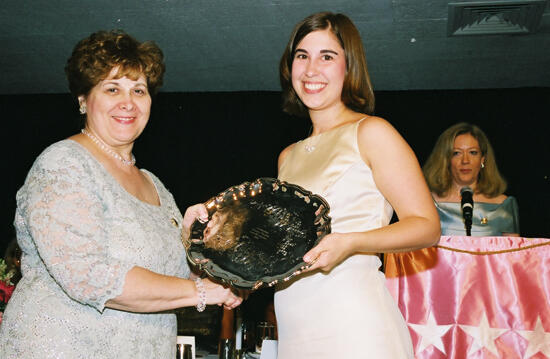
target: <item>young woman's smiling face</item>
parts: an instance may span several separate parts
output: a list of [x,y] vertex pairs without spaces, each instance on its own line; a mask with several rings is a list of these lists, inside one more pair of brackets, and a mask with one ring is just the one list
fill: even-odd
[[292,65],[292,81],[293,87],[300,99],[309,110],[322,110],[342,103],[341,97],[343,85],[346,74],[346,62],[344,50],[335,35],[328,29],[311,32],[300,41],[296,49]]

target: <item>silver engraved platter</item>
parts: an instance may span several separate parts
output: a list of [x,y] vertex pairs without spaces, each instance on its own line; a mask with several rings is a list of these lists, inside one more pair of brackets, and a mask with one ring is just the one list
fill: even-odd
[[320,196],[312,193],[297,185],[271,178],[260,178],[253,181],[230,187],[205,203],[209,213],[208,221],[204,222],[197,220],[192,224],[190,236],[185,242],[189,262],[212,277],[235,288],[248,289],[256,289],[265,286],[272,286],[281,281],[285,281],[298,274],[308,266],[302,259],[304,254],[317,244],[322,237],[331,231],[328,203]]

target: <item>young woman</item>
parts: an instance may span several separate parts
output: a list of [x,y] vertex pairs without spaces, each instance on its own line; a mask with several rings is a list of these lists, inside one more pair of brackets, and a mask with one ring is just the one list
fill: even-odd
[[[275,303],[279,341],[278,358],[414,358],[409,332],[395,303],[385,287],[384,276],[379,270],[381,263],[376,253],[411,250],[434,245],[440,236],[439,219],[419,165],[413,152],[396,130],[384,119],[373,116],[374,98],[359,33],[349,18],[344,15],[323,12],[311,15],[296,25],[280,62],[280,74],[284,100],[284,109],[291,114],[309,116],[313,130],[309,137],[285,148],[279,156],[279,179],[299,185],[325,198],[330,206],[332,233],[326,236],[303,257],[311,266],[308,272],[276,288]],[[389,225],[393,210],[398,214],[399,222]]]

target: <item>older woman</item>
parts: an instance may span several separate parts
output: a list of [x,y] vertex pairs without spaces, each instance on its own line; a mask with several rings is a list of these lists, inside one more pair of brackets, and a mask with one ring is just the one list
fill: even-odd
[[485,133],[477,126],[466,123],[458,123],[445,130],[438,139],[433,150],[423,168],[424,174],[436,203],[436,207],[440,216],[442,235],[466,235],[461,206],[461,190],[466,187],[470,187],[473,193],[473,217],[471,231],[472,236],[519,236],[519,216],[516,198],[504,195],[507,185],[498,170],[493,150]]
[[207,218],[206,208],[200,205],[189,208],[183,218],[171,194],[151,172],[136,167],[132,149],[135,141],[143,131],[149,119],[151,97],[161,85],[164,71],[162,51],[152,42],[141,43],[122,32],[98,32],[78,42],[66,66],[70,90],[77,97],[85,122],[82,132],[50,146],[37,158],[17,196],[16,225],[18,241],[22,251],[22,278],[6,310],[0,333],[0,358],[173,358],[175,353],[177,328],[175,314],[168,312],[178,307],[195,306],[200,311],[208,304],[217,304],[232,309],[242,301],[229,290],[208,280],[191,279],[181,238],[188,233],[190,224],[197,217]]

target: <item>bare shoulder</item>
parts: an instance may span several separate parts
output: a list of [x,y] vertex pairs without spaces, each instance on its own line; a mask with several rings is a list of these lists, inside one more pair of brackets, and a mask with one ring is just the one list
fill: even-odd
[[279,155],[278,160],[278,168],[280,169],[281,166],[285,159],[295,146],[295,143],[292,143],[284,149],[283,149]]
[[478,193],[474,194],[474,202],[491,203],[496,204],[500,204],[505,201],[508,196],[504,194],[500,194],[497,196],[493,197],[489,197],[482,193]]
[[358,127],[358,137],[360,142],[364,145],[376,147],[389,145],[394,141],[402,141],[402,137],[394,127],[386,120],[380,117],[374,116],[369,116],[361,121]]
[[507,195],[503,194],[500,195],[496,197],[495,198],[496,203],[500,203],[499,204],[505,201],[508,197]]
[[393,127],[388,121],[383,118],[376,116],[367,116],[359,123],[359,130],[362,134],[364,132],[389,131],[396,131]]
[[395,128],[386,120],[380,117],[370,116],[361,121],[358,127],[358,141],[359,149],[364,160],[368,164],[372,161],[373,157],[379,158],[383,158],[392,153],[402,155],[411,151],[407,143]]

